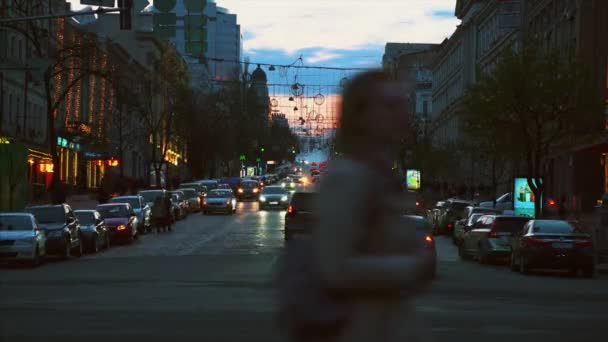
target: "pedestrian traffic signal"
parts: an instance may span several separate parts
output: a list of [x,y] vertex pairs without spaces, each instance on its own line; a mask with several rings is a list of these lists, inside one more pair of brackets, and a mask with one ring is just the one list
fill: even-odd
[[121,10],[120,9],[119,21],[121,30],[131,30],[132,26],[132,14],[133,0],[118,0],[118,6]]

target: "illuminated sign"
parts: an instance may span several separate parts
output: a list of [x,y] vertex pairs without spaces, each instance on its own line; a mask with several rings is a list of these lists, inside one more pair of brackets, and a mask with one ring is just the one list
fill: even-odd
[[113,167],[117,167],[119,165],[119,161],[115,159],[110,159],[112,160],[107,160],[106,162],[108,166]]
[[43,173],[53,173],[54,171],[54,165],[51,163],[43,163],[39,164],[39,171]]
[[11,144],[11,140],[8,138],[4,137],[0,137],[0,144]]
[[420,171],[418,170],[407,170],[406,173],[406,177],[407,189],[410,190],[419,190],[421,187],[421,178]]
[[68,146],[68,142],[67,139],[66,139],[62,137],[57,137],[57,145],[62,147],[66,147]]
[[[526,215],[534,218],[535,216],[534,206],[537,199],[536,199],[534,194],[529,185],[527,178],[515,178],[514,183],[514,190],[513,195],[514,199],[513,204],[515,214],[520,215]],[[542,199],[539,203],[540,203],[542,207]]]

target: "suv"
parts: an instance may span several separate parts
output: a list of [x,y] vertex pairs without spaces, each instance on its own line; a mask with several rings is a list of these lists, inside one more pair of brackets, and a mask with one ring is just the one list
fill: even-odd
[[312,232],[312,227],[317,223],[317,219],[315,209],[315,205],[318,198],[318,193],[310,192],[298,192],[293,195],[285,217],[285,222],[284,239],[287,241],[298,235],[310,235]]
[[33,206],[25,208],[25,212],[33,214],[39,224],[38,226],[40,230],[44,230],[46,237],[46,249],[48,254],[56,254],[67,260],[73,252],[77,256],[81,256],[83,252],[83,246],[81,238],[80,224],[71,207],[65,203],[58,205],[51,205]]

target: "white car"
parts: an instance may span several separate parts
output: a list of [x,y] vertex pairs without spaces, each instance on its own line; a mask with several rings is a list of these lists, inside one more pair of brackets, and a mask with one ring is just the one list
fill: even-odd
[[46,237],[43,231],[39,229],[35,217],[29,213],[0,213],[0,260],[5,261],[26,261],[33,266],[37,266],[46,255]]

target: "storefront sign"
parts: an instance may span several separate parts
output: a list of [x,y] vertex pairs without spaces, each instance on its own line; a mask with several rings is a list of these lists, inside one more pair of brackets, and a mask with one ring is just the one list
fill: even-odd
[[51,163],[43,163],[39,164],[39,171],[43,173],[53,173],[54,171],[54,165]]
[[[513,194],[514,200],[513,202],[515,214],[520,215],[526,215],[535,218],[535,212],[534,208],[536,200],[535,196],[533,192],[528,184],[528,179],[523,177],[521,178],[515,178],[514,183],[514,190]],[[541,209],[542,211],[542,198],[540,201]]]

